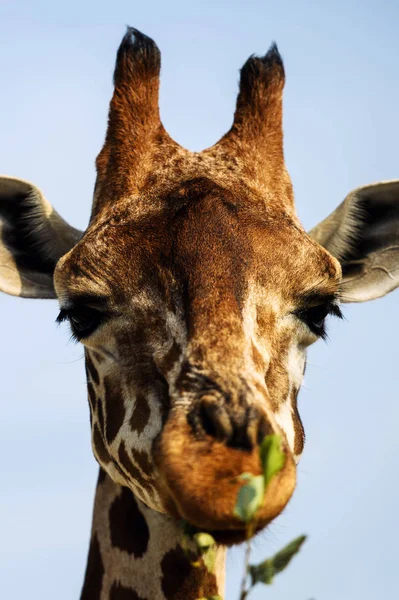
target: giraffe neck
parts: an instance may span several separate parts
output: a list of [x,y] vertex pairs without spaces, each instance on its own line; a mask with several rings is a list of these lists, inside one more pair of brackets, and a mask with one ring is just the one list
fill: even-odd
[[136,499],[130,490],[113,482],[104,471],[100,469],[95,498],[91,540],[83,590],[80,600],[194,600],[219,594],[223,597],[225,560],[225,549],[221,547],[217,548],[214,574],[209,572],[201,560],[199,566],[194,566],[181,547],[182,535],[181,523],[165,515],[152,510]]

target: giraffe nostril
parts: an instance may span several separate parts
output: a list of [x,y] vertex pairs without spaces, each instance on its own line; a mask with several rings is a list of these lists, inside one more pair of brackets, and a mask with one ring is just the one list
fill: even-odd
[[256,405],[247,403],[233,406],[217,394],[205,393],[199,400],[188,415],[188,419],[196,435],[205,434],[229,447],[240,450],[252,451],[257,446],[261,444],[265,436],[273,433],[272,427],[263,413]]
[[199,411],[201,423],[203,430],[209,435],[220,441],[226,442],[233,436],[233,428],[230,417],[225,407],[218,402],[213,396],[206,395],[201,398],[200,411]]

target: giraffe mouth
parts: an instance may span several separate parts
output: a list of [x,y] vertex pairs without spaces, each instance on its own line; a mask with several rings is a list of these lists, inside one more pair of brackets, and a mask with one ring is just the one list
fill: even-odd
[[[198,522],[194,522],[188,519],[175,502],[170,495],[165,503],[168,514],[175,518],[189,523],[192,534],[197,533],[209,533],[214,539],[217,544],[229,547],[241,544],[249,539],[248,534],[248,529],[245,524],[235,521],[233,525],[225,528],[203,527]],[[254,525],[251,534],[251,538],[255,536],[265,529],[270,523],[272,519],[260,519]]]
[[[236,529],[214,530],[210,530],[204,531],[210,534],[215,540],[217,544],[229,547],[241,544],[249,540],[247,530],[246,528],[243,529]],[[251,538],[255,536],[266,528],[269,522],[267,522],[263,524],[257,524],[251,536]]]

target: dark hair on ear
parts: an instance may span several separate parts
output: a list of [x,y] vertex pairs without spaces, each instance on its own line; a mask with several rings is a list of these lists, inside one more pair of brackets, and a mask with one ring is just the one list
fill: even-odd
[[[17,266],[21,271],[30,270],[46,273],[52,273],[60,257],[68,251],[81,238],[81,232],[67,225],[63,220],[44,199],[37,188],[25,181],[9,178],[2,178],[0,184],[0,220],[2,224],[0,241],[12,254]],[[50,209],[46,215],[46,206]],[[56,232],[54,225],[57,225]]]

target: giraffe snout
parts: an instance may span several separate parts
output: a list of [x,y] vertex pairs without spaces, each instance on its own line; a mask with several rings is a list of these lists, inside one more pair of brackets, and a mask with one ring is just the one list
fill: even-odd
[[235,449],[251,451],[260,444],[266,435],[274,432],[266,417],[255,405],[241,402],[239,406],[230,406],[223,398],[209,394],[205,394],[191,411],[188,418],[192,425],[194,432],[198,435],[204,434]]
[[[184,519],[201,530],[210,531],[218,542],[228,544],[244,541],[246,534],[246,525],[235,514],[237,496],[242,485],[240,475],[244,473],[261,474],[262,470],[258,441],[271,427],[256,406],[242,405],[234,410],[211,394],[202,396],[188,412],[179,404],[173,407],[154,449],[154,459],[157,466],[165,505],[172,516]],[[255,531],[262,529],[281,512],[289,500],[295,487],[296,475],[295,463],[287,443],[283,439],[281,447],[285,455],[285,465],[268,486],[263,505],[258,512]]]

